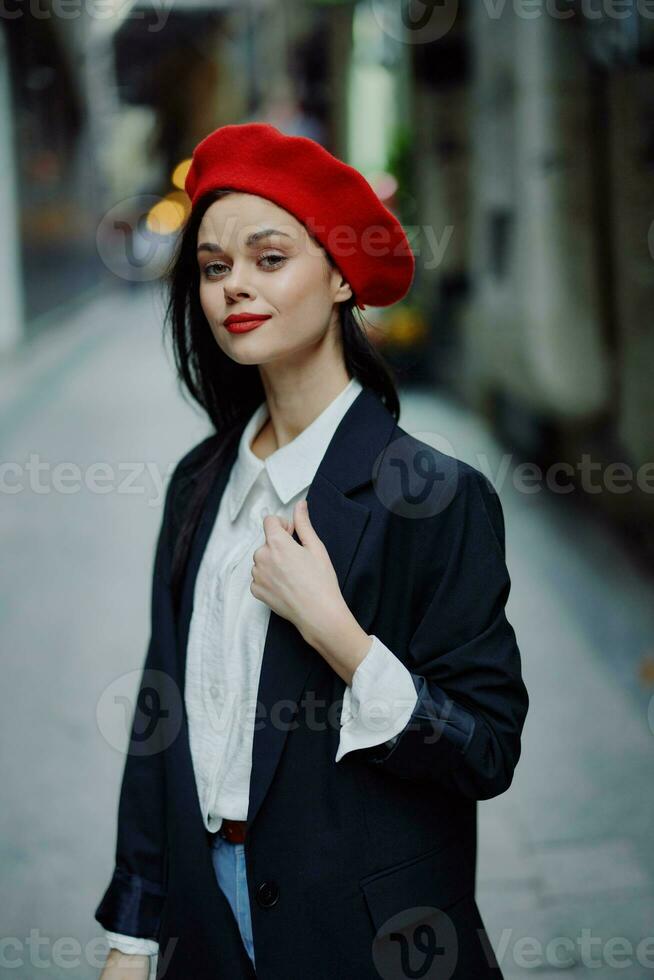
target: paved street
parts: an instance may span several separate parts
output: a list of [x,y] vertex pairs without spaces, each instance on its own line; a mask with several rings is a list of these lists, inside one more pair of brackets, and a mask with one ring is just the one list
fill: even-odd
[[[0,371],[0,459],[17,463],[5,484],[23,482],[26,489],[0,497],[0,530],[4,559],[0,566],[0,615],[4,669],[0,723],[4,750],[1,855],[5,879],[2,936],[13,938],[0,957],[0,978],[96,977],[105,951],[93,913],[112,870],[117,798],[124,759],[103,728],[102,695],[116,677],[141,668],[147,644],[151,564],[161,513],[161,482],[182,454],[209,430],[206,421],[178,392],[172,362],[161,341],[162,301],[148,289],[98,294]],[[507,524],[507,559],[513,583],[508,612],[521,645],[524,675],[531,699],[520,762],[511,789],[500,798],[479,803],[478,903],[506,978],[654,977],[654,736],[647,719],[653,689],[638,683],[640,658],[654,652],[654,609],[652,590],[611,535],[591,518],[574,513],[565,495],[520,492],[513,487],[510,467],[498,486]],[[424,439],[446,437],[453,452],[492,475],[499,472],[503,451],[477,418],[423,390],[403,393],[401,425]],[[85,478],[98,460],[114,466],[104,493],[87,488]],[[83,485],[76,485],[74,469],[55,469],[63,462],[79,466]]]

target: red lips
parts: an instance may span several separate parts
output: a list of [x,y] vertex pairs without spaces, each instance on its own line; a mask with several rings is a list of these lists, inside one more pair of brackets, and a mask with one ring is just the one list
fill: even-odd
[[224,321],[224,325],[229,332],[238,333],[245,332],[255,328],[270,317],[270,315],[262,315],[251,313],[243,313],[239,314],[230,314]]

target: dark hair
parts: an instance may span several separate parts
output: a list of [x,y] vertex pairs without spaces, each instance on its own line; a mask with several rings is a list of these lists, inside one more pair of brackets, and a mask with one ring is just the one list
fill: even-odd
[[[241,365],[229,358],[217,344],[200,304],[200,271],[196,256],[198,228],[205,211],[216,200],[234,191],[230,187],[207,192],[194,206],[181,232],[163,282],[168,294],[165,307],[164,329],[169,329],[179,383],[209,416],[215,433],[203,441],[209,445],[209,455],[191,475],[179,525],[174,531],[171,583],[175,604],[179,603],[184,572],[193,536],[210,488],[223,460],[233,446],[246,421],[266,396],[257,365]],[[399,399],[390,367],[371,342],[355,316],[356,300],[354,296],[340,304],[343,355],[347,372],[375,391],[397,421],[400,413]],[[333,257],[323,249],[327,262],[335,268]]]

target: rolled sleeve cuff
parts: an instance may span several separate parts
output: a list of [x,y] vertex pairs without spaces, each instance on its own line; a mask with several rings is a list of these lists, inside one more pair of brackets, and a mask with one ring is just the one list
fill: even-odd
[[339,762],[345,754],[353,750],[367,748],[393,741],[406,726],[416,705],[418,697],[411,673],[384,643],[373,635],[370,649],[355,671],[352,680],[352,685],[345,688],[341,717],[340,739],[335,761]]
[[157,955],[159,950],[159,946],[157,942],[153,940],[139,938],[108,931],[104,931],[110,948],[115,948],[126,954],[134,955],[138,954],[143,955]]
[[165,899],[165,890],[161,885],[126,871],[120,867],[116,866],[110,883],[95,913],[95,919],[104,927],[105,931],[120,935],[132,936],[136,939],[157,941],[159,931],[161,914]]

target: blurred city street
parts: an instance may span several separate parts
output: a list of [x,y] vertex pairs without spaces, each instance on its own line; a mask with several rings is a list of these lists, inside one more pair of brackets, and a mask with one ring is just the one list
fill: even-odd
[[[187,778],[161,802],[146,777],[131,780],[125,821],[117,814],[126,750],[150,634],[152,570],[166,487],[176,462],[209,433],[240,417],[264,388],[281,416],[259,435],[268,449],[307,424],[308,400],[286,419],[276,382],[327,351],[373,390],[386,391],[389,373],[401,399],[401,428],[485,473],[502,500],[511,591],[506,612],[516,632],[529,704],[516,771],[508,791],[478,803],[477,903],[505,980],[654,976],[654,76],[654,1],[572,0],[482,3],[471,0],[178,0],[174,3],[40,0],[10,5],[0,15],[0,543],[0,625],[4,667],[0,721],[4,752],[0,855],[6,884],[0,945],[0,978],[97,978],[107,963],[107,928],[134,952],[134,938],[174,942],[178,953],[149,963],[169,980],[208,980],[229,948],[206,881],[196,875]],[[276,921],[254,897],[257,972],[262,980],[357,980],[379,972],[378,946],[343,952],[362,939],[342,905],[361,889],[379,938],[387,911],[409,913],[451,885],[473,892],[465,870],[451,879],[433,857],[454,857],[459,838],[472,849],[472,822],[411,803],[408,852],[395,795],[382,820],[396,821],[401,833],[383,833],[365,878],[349,860],[337,878],[329,850],[305,858],[295,836]],[[482,628],[472,644],[446,641],[491,604],[459,574],[471,616],[439,616],[438,649],[469,657],[459,675],[482,727],[468,760],[500,775],[516,752],[506,748],[521,716],[495,663],[493,630]],[[224,324],[237,292],[257,298],[241,315],[276,310],[289,318],[270,350],[256,350],[257,373],[206,342],[208,289]],[[276,218],[291,219],[346,280],[352,296],[338,307],[290,247]],[[435,574],[401,536],[398,544],[421,574],[396,579],[416,603]],[[444,939],[429,950],[412,916],[414,947],[438,965],[423,980],[450,980]],[[250,885],[259,877],[257,848],[294,822],[271,806],[271,819],[250,850]],[[383,580],[373,560],[376,605],[388,617],[395,566]],[[296,869],[321,871],[319,920]],[[168,302],[176,312],[177,364],[163,325]],[[452,980],[476,980],[465,956],[453,956]],[[282,777],[273,784],[295,804],[296,771],[290,763],[290,792]],[[236,229],[251,221],[262,232],[235,246]],[[492,568],[480,538],[470,533],[465,543]],[[376,238],[390,222],[402,249]],[[317,333],[338,312],[340,337]],[[331,795],[303,792],[306,809]],[[113,954],[102,980],[118,980]],[[322,772],[307,754],[302,775]],[[182,771],[182,764],[167,769],[167,789]],[[256,887],[268,894],[274,865]],[[164,642],[175,641],[164,609]],[[238,815],[232,799],[217,815]]]
[[[11,965],[17,954],[6,945],[0,977],[95,977],[104,959],[104,943],[98,938],[96,970],[87,944],[103,934],[92,915],[113,863],[118,792],[124,756],[102,725],[101,698],[116,678],[141,669],[147,643],[151,568],[165,482],[178,459],[208,432],[206,420],[179,395],[170,354],[162,347],[162,298],[153,286],[103,288],[0,365],[0,440],[5,468],[0,528],[6,560],[0,566],[0,615],[4,639],[4,677],[1,712],[5,799],[2,811],[3,934],[22,943],[23,969]],[[513,457],[504,474],[502,448],[478,416],[421,385],[403,388],[401,426],[424,439],[448,439],[453,454],[487,470],[501,496],[507,527],[507,561],[513,584],[507,612],[518,636],[531,703],[515,780],[504,796],[479,804],[478,903],[505,977],[621,977],[637,980],[654,972],[654,766],[651,691],[640,679],[640,661],[653,653],[654,615],[650,585],[603,524],[570,508],[565,495],[520,492],[512,483]],[[79,966],[39,968],[36,946],[26,953],[31,929],[43,937],[71,937],[87,949]],[[85,478],[98,459],[111,465],[104,492],[89,486]]]

